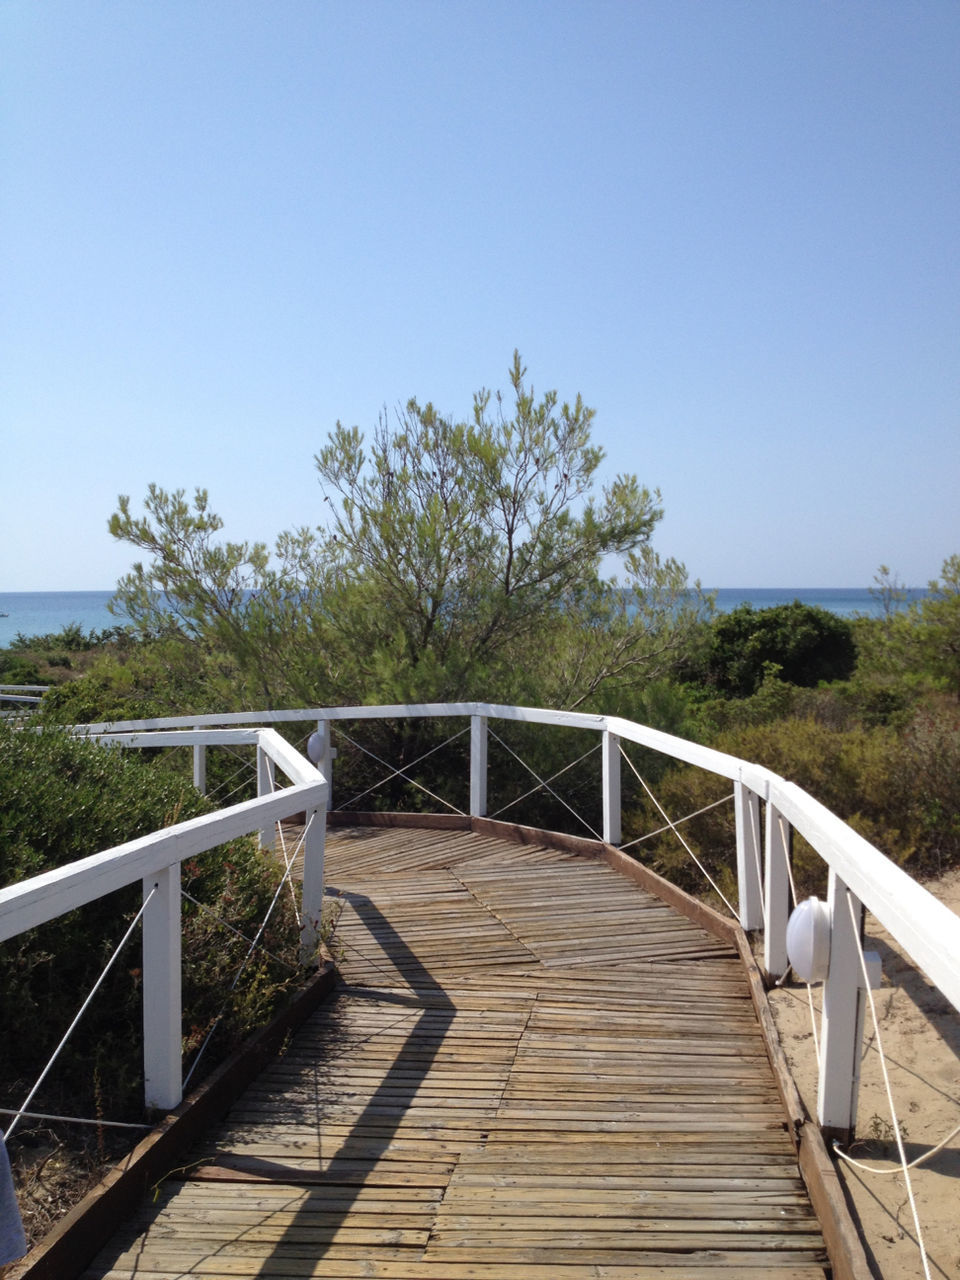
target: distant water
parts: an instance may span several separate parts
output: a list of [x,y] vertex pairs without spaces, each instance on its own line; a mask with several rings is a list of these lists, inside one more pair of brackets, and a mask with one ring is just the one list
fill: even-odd
[[[113,591],[86,591],[82,592],[50,592],[0,593],[0,620],[0,648],[8,647],[18,633],[28,636],[56,633],[72,623],[78,624],[84,632],[101,631],[117,626],[122,620],[109,613],[107,603],[112,597]],[[867,588],[813,588],[721,588],[716,590],[717,610],[727,612],[744,603],[763,608],[799,600],[805,604],[819,606],[842,616],[858,615],[879,616],[882,608]],[[927,592],[922,589],[912,589],[908,594],[911,599],[921,599]]]
[[85,633],[102,631],[116,626],[123,620],[113,616],[107,609],[107,603],[115,593],[110,591],[0,593],[0,620],[0,648],[8,647],[19,633],[28,636],[56,633],[72,623],[77,623]]
[[[728,612],[747,602],[757,609],[792,603],[797,600],[806,605],[819,607],[844,617],[851,617],[855,615],[882,616],[882,605],[867,588],[743,588],[720,588],[715,590],[717,611]],[[927,589],[912,588],[905,591],[908,602],[919,600],[927,595]]]

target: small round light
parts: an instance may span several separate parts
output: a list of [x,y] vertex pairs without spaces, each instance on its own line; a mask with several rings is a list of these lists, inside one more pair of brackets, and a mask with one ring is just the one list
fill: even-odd
[[317,765],[323,760],[326,743],[326,736],[318,731],[314,731],[310,736],[307,742],[307,756],[313,764]]
[[819,982],[826,978],[829,969],[831,930],[830,913],[827,904],[814,897],[809,897],[795,908],[789,919],[786,932],[786,946],[788,958],[797,978],[806,983]]

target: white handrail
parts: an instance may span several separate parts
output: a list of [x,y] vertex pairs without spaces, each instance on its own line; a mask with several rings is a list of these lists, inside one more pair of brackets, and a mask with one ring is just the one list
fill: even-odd
[[[481,817],[486,811],[486,721],[495,719],[584,729],[604,734],[604,838],[619,843],[620,793],[617,741],[631,742],[732,780],[736,794],[738,872],[741,922],[746,929],[765,924],[767,968],[773,978],[785,971],[786,878],[785,841],[777,817],[802,834],[831,870],[831,900],[840,898],[839,888],[848,889],[887,928],[955,1007],[960,1009],[960,964],[957,917],[884,855],[803,790],[764,767],[620,717],[475,702],[437,704],[324,707],[166,717],[76,726],[76,732],[131,746],[165,746],[255,742],[292,779],[280,802],[269,796],[238,805],[213,819],[211,845],[231,836],[222,834],[233,822],[236,834],[264,827],[282,811],[322,806],[327,784],[310,781],[321,775],[274,731],[254,727],[308,721],[320,726],[343,720],[462,717],[471,719],[471,813]],[[159,833],[80,863],[74,880],[71,867],[49,875],[30,910],[46,897],[67,901],[88,874],[98,885],[84,901],[109,890],[112,852],[128,867],[149,868],[180,859],[168,856],[179,840],[196,841],[205,819],[182,825],[190,834]],[[826,1079],[855,1054],[854,1032],[858,1019],[845,994],[850,983],[839,983],[825,1002],[832,1010],[831,1054],[826,1055],[821,1076],[821,1100]],[[856,1098],[835,1112],[819,1114],[822,1125],[832,1131],[851,1126]],[[761,868],[759,802],[768,804]],[[323,894],[313,872],[309,872],[311,903]],[[0,938],[4,937],[3,914],[10,890],[0,891]],[[319,858],[309,865],[322,865],[322,831]]]
[[177,1105],[182,1097],[179,868],[183,862],[238,837],[262,830],[303,811],[308,815],[302,900],[302,947],[311,951],[319,932],[323,889],[323,836],[329,787],[325,777],[272,729],[166,733],[102,734],[102,743],[142,747],[250,743],[286,773],[292,785],[180,823],[0,889],[0,943],[121,888],[141,881],[145,899],[152,899],[144,915],[143,955],[145,1093],[147,1105],[167,1109]]

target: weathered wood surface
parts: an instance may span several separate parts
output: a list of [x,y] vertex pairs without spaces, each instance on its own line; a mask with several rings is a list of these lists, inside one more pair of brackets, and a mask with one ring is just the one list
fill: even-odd
[[225,1122],[125,1228],[87,1274],[91,1280],[171,1280],[175,1277],[377,1277],[383,1280],[653,1280],[700,1280],[721,1276],[808,1280],[825,1275],[824,1241],[802,1182],[741,963],[733,949],[625,879],[602,861],[463,832],[346,829],[330,833],[326,878],[342,908],[337,934],[344,985],[233,1107]]

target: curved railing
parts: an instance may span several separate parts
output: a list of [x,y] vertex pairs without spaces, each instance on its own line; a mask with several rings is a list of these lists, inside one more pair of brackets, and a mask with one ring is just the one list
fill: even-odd
[[[328,785],[321,772],[271,728],[248,728],[185,734],[205,746],[255,744],[262,794],[217,812],[191,819],[1,889],[0,894],[0,943],[128,885],[141,881],[146,905],[143,914],[143,991],[145,1098],[147,1106],[167,1110],[177,1105],[182,1099],[181,1021],[180,864],[239,836],[267,830],[274,822],[307,813],[301,917],[303,946],[313,948],[320,926],[323,890],[323,845]],[[184,735],[159,734],[102,736],[101,741],[124,741],[126,745],[158,747],[182,745]],[[275,769],[285,774],[290,784],[274,791]]]
[[[0,940],[119,886],[141,878],[153,886],[188,857],[243,832],[265,829],[272,821],[306,809],[316,814],[305,871],[305,943],[314,938],[321,904],[324,824],[333,760],[329,726],[338,721],[466,716],[470,724],[470,815],[483,818],[487,810],[487,725],[493,719],[578,729],[601,736],[603,839],[614,846],[621,842],[620,743],[632,743],[730,779],[734,789],[739,922],[746,931],[763,930],[763,964],[771,980],[787,973],[786,930],[790,909],[789,855],[791,831],[799,832],[827,865],[831,958],[824,990],[817,1119],[827,1133],[850,1133],[855,1117],[864,985],[857,956],[864,908],[869,909],[955,1007],[960,1009],[960,952],[956,916],[888,858],[800,788],[764,767],[618,717],[473,702],[465,703],[321,708],[216,714],[77,726],[77,731],[106,742],[136,747],[192,746],[195,780],[202,788],[206,747],[231,742],[255,742],[258,748],[258,786],[260,797],[0,891]],[[154,909],[155,931],[143,944],[157,973],[166,1031],[146,1031],[150,1101],[163,1106],[179,1099],[179,1031],[173,1036],[175,998],[170,993],[176,961],[168,906]],[[264,726],[307,722],[313,730],[309,760]],[[293,785],[274,793],[273,765],[285,772]]]

